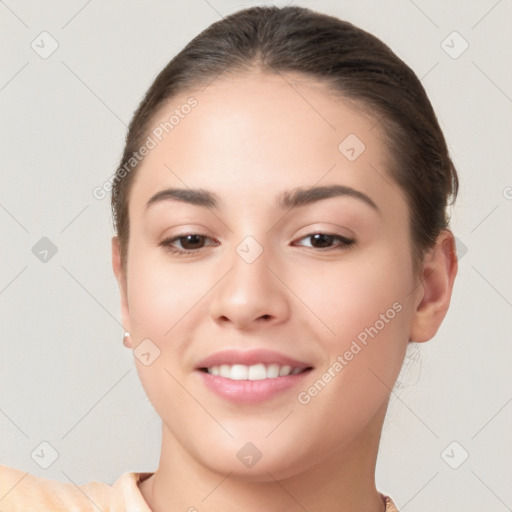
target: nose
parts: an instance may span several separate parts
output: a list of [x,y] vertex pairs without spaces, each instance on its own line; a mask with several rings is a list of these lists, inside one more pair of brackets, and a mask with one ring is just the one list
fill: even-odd
[[233,257],[231,269],[213,290],[210,306],[210,314],[214,321],[222,326],[231,325],[243,330],[250,330],[266,326],[277,325],[286,321],[290,314],[290,305],[287,290],[282,281],[275,275],[279,274],[273,267],[269,268],[268,252],[264,250],[256,260],[249,263],[237,254]]

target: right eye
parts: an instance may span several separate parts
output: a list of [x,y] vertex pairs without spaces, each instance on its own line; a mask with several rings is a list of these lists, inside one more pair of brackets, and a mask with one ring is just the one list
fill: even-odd
[[[166,239],[159,244],[161,246],[166,250],[174,254],[190,254],[195,253],[200,249],[204,248],[206,240],[212,240],[209,236],[196,233],[189,233]],[[218,245],[218,242],[215,242],[207,245]],[[175,247],[177,243],[182,247]]]

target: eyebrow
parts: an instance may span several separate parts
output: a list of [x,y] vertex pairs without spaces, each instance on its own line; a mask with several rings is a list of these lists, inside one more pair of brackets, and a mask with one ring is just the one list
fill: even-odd
[[[301,187],[286,191],[280,194],[277,199],[276,206],[281,209],[289,209],[311,204],[321,200],[334,197],[345,196],[356,198],[369,206],[376,211],[380,213],[379,209],[373,200],[365,194],[357,190],[347,186],[341,185],[330,185],[326,186]],[[154,204],[170,200],[174,200],[198,206],[215,209],[218,209],[221,202],[217,194],[203,189],[177,188],[168,188],[155,193],[147,202],[145,208],[147,209]]]

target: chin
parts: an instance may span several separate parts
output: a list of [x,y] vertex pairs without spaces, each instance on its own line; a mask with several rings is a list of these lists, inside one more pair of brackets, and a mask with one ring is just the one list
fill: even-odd
[[[252,441],[239,441],[248,438],[238,435],[224,444],[212,439],[211,444],[203,439],[199,446],[195,445],[193,451],[197,463],[207,469],[224,477],[229,474],[230,478],[234,478],[249,482],[270,482],[291,477],[300,473],[315,463],[315,450],[304,451],[303,445],[298,447],[296,442],[282,444],[282,437],[276,437],[275,442],[262,436]],[[208,446],[216,446],[214,450],[208,448]],[[289,436],[289,439],[296,439],[296,436]],[[317,456],[320,451],[316,450]]]

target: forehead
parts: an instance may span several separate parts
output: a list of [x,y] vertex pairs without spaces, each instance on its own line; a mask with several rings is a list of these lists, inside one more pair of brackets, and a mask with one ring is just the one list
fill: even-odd
[[293,187],[336,182],[362,190],[369,194],[383,195],[394,192],[383,177],[390,159],[376,125],[376,120],[354,107],[354,103],[334,95],[325,85],[299,75],[273,75],[262,73],[252,73],[243,75],[219,77],[206,87],[177,96],[158,112],[152,121],[148,134],[156,143],[145,157],[138,170],[131,195],[135,208],[142,207],[144,200],[165,186],[173,186],[210,189],[234,198],[234,190],[241,206]]

